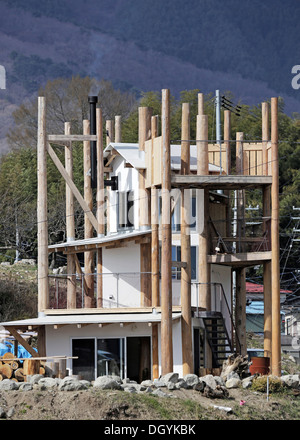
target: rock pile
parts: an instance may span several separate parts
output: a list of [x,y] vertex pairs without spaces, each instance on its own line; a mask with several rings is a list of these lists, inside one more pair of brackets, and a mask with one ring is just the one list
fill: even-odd
[[[203,393],[204,396],[210,398],[225,398],[229,396],[229,389],[240,387],[245,388],[250,388],[256,375],[241,379],[238,374],[233,371],[227,375],[227,377],[208,375],[200,377],[194,374],[188,374],[181,378],[178,373],[173,372],[154,380],[146,380],[140,383],[127,378],[122,380],[119,376],[102,376],[91,382],[86,380],[80,380],[75,376],[67,376],[63,379],[47,377],[43,375],[39,374],[27,377],[27,382],[17,382],[11,379],[5,379],[0,382],[0,391],[20,390],[21,391],[56,389],[58,391],[71,391],[86,390],[90,388],[105,390],[118,390],[130,393],[148,393],[163,397],[176,397],[171,391],[183,389],[192,390]],[[286,387],[300,390],[300,374],[295,374],[291,375],[284,375],[279,378]]]

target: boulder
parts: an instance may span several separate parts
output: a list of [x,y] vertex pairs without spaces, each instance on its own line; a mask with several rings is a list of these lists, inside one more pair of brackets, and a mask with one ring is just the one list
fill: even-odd
[[173,373],[169,373],[161,377],[160,380],[166,384],[167,386],[169,382],[174,384],[177,383],[179,376],[179,374],[177,373],[171,372]]
[[99,388],[102,389],[107,389],[122,390],[123,388],[121,386],[122,381],[114,380],[116,379],[111,376],[99,376],[94,382],[93,387]]
[[61,391],[75,391],[87,389],[89,387],[84,383],[75,378],[69,377],[67,376],[59,382],[59,384],[58,389]]
[[287,387],[294,388],[299,388],[300,383],[299,374],[287,374],[289,375],[285,375],[281,376],[281,380]]
[[153,381],[151,380],[145,380],[141,382],[141,385],[148,387],[152,387],[153,385]]
[[154,379],[153,384],[153,386],[157,387],[155,388],[165,387],[167,386],[165,382],[160,379]]
[[16,382],[10,379],[5,379],[1,381],[0,382],[0,390],[15,390],[19,389],[19,384]]
[[155,390],[151,393],[154,395],[160,397],[170,397],[170,394],[168,394],[163,391],[159,388]]
[[242,387],[245,389],[247,389],[251,387],[253,382],[253,380],[255,376],[250,376],[242,380]]
[[182,378],[181,377],[175,385],[176,390],[177,389],[182,389],[180,388],[187,389],[188,387],[188,385],[186,381]]
[[22,382],[19,388],[19,390],[24,391],[29,391],[33,390],[33,385],[31,383],[27,382],[23,382],[23,384]]
[[201,376],[201,381],[203,382],[212,389],[215,390],[217,386],[217,383],[213,375],[211,374],[209,374],[202,377]]
[[38,383],[41,388],[54,388],[58,387],[59,383],[59,382],[56,378],[44,377],[40,379]]
[[230,379],[226,381],[226,388],[230,389],[233,388],[238,388],[241,384],[241,380],[238,378],[233,377],[233,378]]
[[40,374],[34,374],[36,375],[31,375],[29,376],[28,374],[27,378],[27,382],[31,383],[32,385],[37,384],[38,384],[39,381],[43,378],[44,378],[44,375]]
[[215,381],[216,381],[217,384],[221,386],[225,386],[225,382],[223,378],[220,376],[213,376]]
[[199,377],[197,375],[193,374],[188,374],[183,377],[188,387],[189,388],[193,388],[193,386],[199,383]]

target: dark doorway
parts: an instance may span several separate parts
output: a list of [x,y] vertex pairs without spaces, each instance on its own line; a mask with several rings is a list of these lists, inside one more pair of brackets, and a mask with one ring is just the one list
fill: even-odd
[[151,379],[151,370],[150,337],[127,337],[127,377],[140,383],[144,380]]
[[72,356],[78,356],[78,359],[73,359],[73,375],[79,375],[81,379],[91,381],[95,379],[95,339],[72,339]]

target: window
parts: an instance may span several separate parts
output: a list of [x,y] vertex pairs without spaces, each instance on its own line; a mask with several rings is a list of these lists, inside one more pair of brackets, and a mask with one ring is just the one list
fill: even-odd
[[[191,280],[195,280],[197,276],[197,268],[196,263],[197,259],[197,255],[196,251],[197,247],[195,246],[191,246]],[[176,261],[180,262],[181,260],[181,246],[172,246],[172,261]],[[181,269],[175,268],[173,266],[172,271],[172,278],[175,279],[180,280],[181,278]]]
[[[180,232],[181,228],[181,198],[180,196],[178,200],[175,193],[175,197],[174,195],[173,200],[175,202],[175,206],[171,212],[171,226],[172,232]],[[191,198],[189,226],[191,231],[195,231],[196,229],[196,196],[193,194]],[[159,216],[161,216],[162,203],[162,199],[160,195],[159,197]]]
[[132,191],[127,191],[121,192],[122,191],[118,192],[118,229],[131,228],[134,226],[134,192]]

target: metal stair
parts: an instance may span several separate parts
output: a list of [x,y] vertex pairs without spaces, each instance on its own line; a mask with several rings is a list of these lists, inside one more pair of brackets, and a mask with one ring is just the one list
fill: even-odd
[[232,351],[233,347],[227,331],[222,313],[214,311],[208,312],[203,311],[198,313],[198,317],[202,318],[205,327],[206,335],[207,340],[211,349],[212,353],[213,368],[217,368],[222,366],[223,362],[228,356]]

